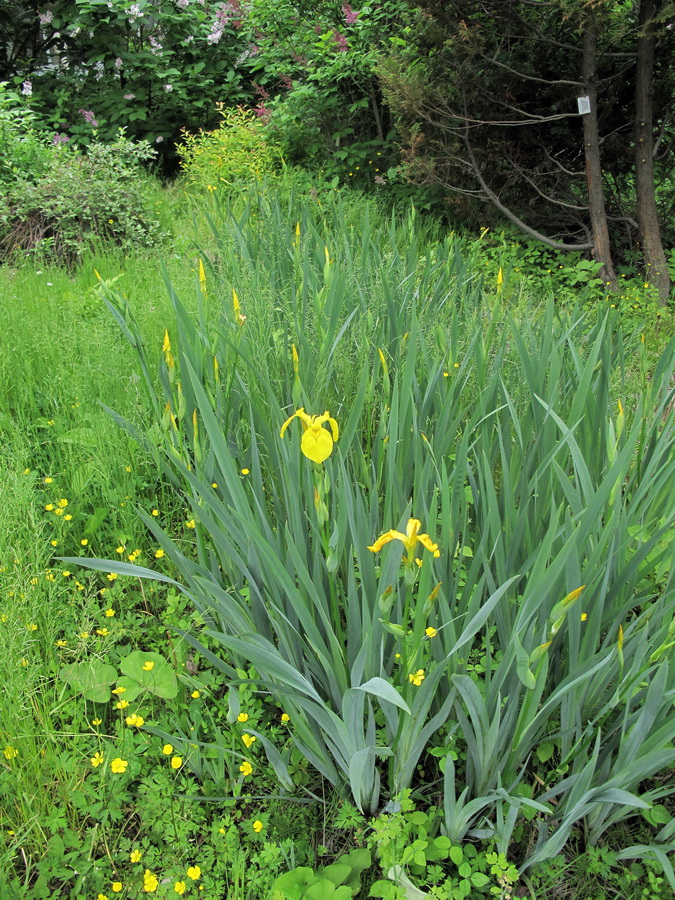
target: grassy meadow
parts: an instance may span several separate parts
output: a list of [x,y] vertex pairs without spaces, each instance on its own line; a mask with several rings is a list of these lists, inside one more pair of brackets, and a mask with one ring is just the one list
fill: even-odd
[[160,249],[123,254],[102,246],[70,271],[33,260],[0,268],[0,669],[0,897],[105,900],[146,896],[242,900],[309,898],[583,898],[673,897],[674,806],[675,442],[672,317],[635,290],[620,301],[574,283],[574,271],[518,266],[518,250],[501,236],[453,234],[411,210],[388,212],[369,199],[334,191],[314,196],[277,186],[225,196],[166,190],[156,202],[169,239]]

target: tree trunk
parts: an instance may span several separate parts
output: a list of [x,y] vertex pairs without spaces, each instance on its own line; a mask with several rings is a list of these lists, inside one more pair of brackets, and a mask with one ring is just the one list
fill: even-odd
[[604,199],[600,154],[597,109],[597,81],[596,70],[597,42],[596,25],[590,17],[585,26],[583,45],[583,79],[585,90],[590,102],[590,112],[583,115],[584,135],[585,166],[593,245],[593,257],[603,265],[598,275],[613,292],[619,289],[612,259]]
[[645,267],[645,279],[657,288],[661,305],[666,305],[669,297],[670,283],[669,273],[661,239],[655,199],[653,160],[653,143],[652,98],[655,35],[653,28],[653,21],[656,11],[656,0],[641,0],[639,11],[639,29],[637,46],[636,97],[635,159],[637,219],[641,245]]

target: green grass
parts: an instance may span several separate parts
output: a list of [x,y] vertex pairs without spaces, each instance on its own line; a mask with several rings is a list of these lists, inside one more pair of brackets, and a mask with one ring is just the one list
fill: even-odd
[[[528,652],[544,642],[554,604],[591,572],[594,601],[584,639],[576,621],[544,671],[530,663],[542,691],[545,679],[560,680],[570,654],[611,654],[610,670],[561,703],[535,737],[509,714],[503,724],[503,771],[529,765],[532,783],[573,775],[594,785],[621,771],[620,747],[668,705],[641,681],[672,678],[647,661],[670,659],[669,485],[658,478],[673,462],[663,394],[646,392],[668,327],[623,341],[610,317],[606,339],[595,315],[582,326],[550,310],[550,288],[511,275],[497,291],[498,255],[485,267],[483,241],[449,234],[407,212],[392,216],[365,199],[252,193],[229,202],[213,196],[190,207],[170,193],[163,213],[176,232],[172,251],[127,257],[103,250],[72,274],[35,265],[0,269],[0,440],[0,746],[0,886],[10,898],[109,896],[118,881],[125,897],[140,896],[146,868],[160,878],[156,896],[178,896],[173,885],[185,881],[186,896],[267,898],[276,874],[332,861],[359,844],[384,852],[368,822],[367,788],[343,772],[299,697],[279,687],[281,677],[213,622],[214,597],[246,617],[253,581],[239,564],[258,546],[267,599],[283,616],[258,615],[257,625],[312,678],[324,702],[342,716],[337,684],[350,684],[350,670],[326,669],[326,682],[297,636],[287,599],[305,603],[274,562],[278,550],[287,569],[337,591],[331,628],[348,627],[342,616],[364,615],[398,576],[398,558],[351,552],[415,514],[445,552],[435,571],[442,586],[433,620],[440,636],[424,644],[426,676],[461,635],[458,598],[466,597],[469,618],[517,572],[529,572],[529,586],[514,588],[454,662],[445,691],[474,702],[471,685],[485,685],[483,701],[462,724],[463,734],[488,742],[504,695],[527,697],[509,636],[516,631]],[[632,756],[645,772],[630,789],[651,792],[658,813],[612,825],[608,803],[582,819],[564,791],[554,797],[571,823],[563,853],[523,872],[518,883],[536,897],[555,896],[563,863],[577,900],[619,890],[628,897],[669,895],[658,866],[631,864],[618,856],[625,847],[671,840],[671,800],[662,780],[668,752],[659,766]],[[448,757],[447,730],[440,729],[436,757],[397,749],[397,767],[377,766],[384,788],[412,786],[418,813],[443,804],[443,776],[433,760],[445,755],[446,784],[454,765],[476,797],[497,787],[500,775],[490,758],[466,767],[472,740],[460,740]],[[65,667],[87,662],[121,671],[134,650],[159,654],[179,675],[177,694],[167,700],[147,688],[123,710],[87,699],[60,677]],[[323,531],[312,497],[319,482],[298,452],[299,422],[279,442],[279,424],[301,404],[312,414],[328,409],[341,423],[326,504],[340,529]],[[88,571],[58,557],[93,557],[128,562],[191,585],[197,607],[169,582],[109,576],[115,564]],[[391,665],[396,639],[388,633],[368,661],[369,677],[389,676],[411,704],[421,693]],[[599,757],[574,710],[599,698],[609,737]],[[517,864],[536,837],[536,818],[520,814],[503,846]],[[105,295],[144,347],[147,378],[102,299]],[[569,418],[576,439],[547,458],[560,430],[535,395]],[[484,855],[497,842],[479,847],[474,899],[498,885]],[[111,407],[143,436],[142,449],[102,408]],[[392,829],[412,841],[420,823],[401,814]],[[408,594],[401,581],[391,622],[404,621]],[[375,705],[374,724],[384,736],[391,710]],[[583,748],[574,760],[568,733],[555,734],[565,720]],[[617,398],[626,405],[625,435],[617,442]],[[176,374],[172,375],[161,346],[168,328]],[[586,542],[573,550],[573,520],[584,523]],[[195,450],[191,405],[198,407],[200,459]],[[420,605],[436,583],[423,567]],[[328,547],[337,555],[335,580],[321,555]],[[167,399],[178,417],[179,433],[162,413]],[[627,634],[620,664],[615,647],[620,623]],[[133,711],[146,719],[141,730],[126,725]],[[339,793],[317,771],[346,782]],[[479,825],[460,803],[453,815]],[[237,324],[233,288],[247,321]],[[659,544],[649,545],[657,524],[665,528]],[[112,759],[127,761],[126,771],[114,774]],[[411,872],[429,887],[433,872]],[[458,825],[455,843],[473,844]],[[292,345],[299,353],[298,380],[294,378]],[[597,835],[597,849],[583,845],[588,833]],[[364,885],[384,876],[374,865]],[[199,285],[199,259],[205,268],[205,293]],[[446,861],[445,877],[461,877]],[[180,410],[177,377],[187,403]],[[625,670],[629,687],[616,693]],[[437,713],[444,703],[429,692]]]

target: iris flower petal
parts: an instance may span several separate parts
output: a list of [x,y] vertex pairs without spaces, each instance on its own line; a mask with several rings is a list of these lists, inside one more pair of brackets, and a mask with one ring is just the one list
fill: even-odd
[[333,447],[333,440],[329,432],[325,429],[317,425],[313,425],[304,432],[301,441],[301,449],[304,455],[312,461],[319,464],[325,461],[331,454]]

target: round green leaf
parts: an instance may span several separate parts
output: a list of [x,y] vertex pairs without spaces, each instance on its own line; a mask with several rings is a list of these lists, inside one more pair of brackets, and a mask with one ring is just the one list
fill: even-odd
[[115,668],[97,660],[87,660],[64,668],[59,672],[59,677],[77,691],[82,692],[85,698],[93,702],[104,703],[110,699],[110,686],[115,682],[117,675]]
[[143,689],[165,699],[174,699],[178,693],[178,684],[175,673],[167,661],[159,654],[152,652],[134,651],[121,661],[120,668],[123,673]]

